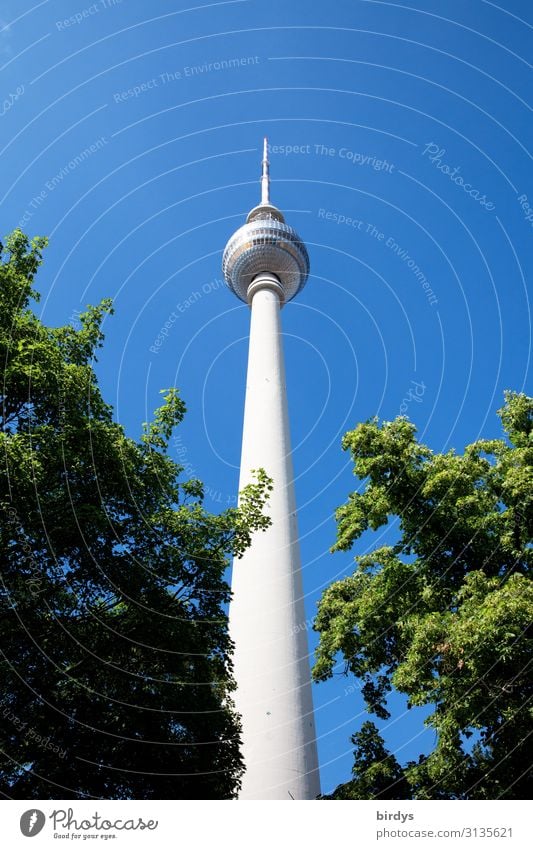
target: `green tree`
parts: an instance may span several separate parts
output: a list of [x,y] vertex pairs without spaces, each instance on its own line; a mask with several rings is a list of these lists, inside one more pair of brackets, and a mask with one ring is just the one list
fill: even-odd
[[351,741],[355,748],[354,764],[352,769],[353,779],[343,784],[339,785],[331,795],[323,795],[322,799],[358,799],[362,800],[375,799],[383,800],[392,799],[411,799],[410,787],[405,777],[404,771],[393,755],[389,753],[374,723],[367,721],[362,725],[360,730],[351,737]]
[[[360,679],[368,710],[383,719],[388,718],[387,697],[393,687],[408,697],[408,707],[430,705],[434,710],[426,722],[437,732],[434,751],[403,768],[413,798],[528,799],[533,789],[533,770],[531,760],[532,707],[533,589],[531,580],[533,512],[533,398],[509,391],[500,414],[505,432],[504,439],[482,440],[467,447],[463,455],[435,453],[417,441],[415,427],[403,417],[379,424],[376,419],[360,425],[344,436],[343,447],[352,453],[355,474],[367,483],[363,493],[353,492],[337,512],[338,536],[333,550],[347,551],[364,531],[380,529],[397,516],[399,542],[357,557],[354,574],[330,586],[322,596],[315,625],[320,637],[314,676],[317,681],[330,677],[337,659],[343,659],[345,671]],[[373,798],[382,792],[358,766],[356,779],[343,787],[344,798]],[[366,771],[390,765],[385,750],[362,750],[359,737],[355,759],[363,757]],[[394,767],[390,778],[398,780]]]
[[92,363],[103,339],[101,322],[112,310],[108,300],[82,314],[79,327],[47,328],[31,310],[31,299],[39,300],[32,286],[46,240],[29,240],[16,230],[1,249],[0,261],[0,516],[0,781],[1,793],[10,798],[234,798],[242,771],[239,743],[240,726],[232,706],[231,650],[225,608],[231,592],[223,576],[230,556],[243,553],[251,533],[269,524],[261,512],[271,484],[262,471],[244,493],[239,507],[214,516],[203,507],[200,481],[178,481],[182,469],[169,457],[167,449],[172,430],[182,419],[186,408],[174,388],[165,392],[162,404],[138,441],[128,437],[101,396]]

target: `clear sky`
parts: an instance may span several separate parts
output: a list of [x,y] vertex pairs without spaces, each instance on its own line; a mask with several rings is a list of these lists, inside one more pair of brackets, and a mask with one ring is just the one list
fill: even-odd
[[[227,2],[112,0],[1,0],[0,57],[3,101],[0,105],[1,234],[20,224],[29,234],[49,234],[51,241],[39,280],[42,318],[51,325],[74,321],[80,308],[110,295],[117,312],[106,324],[107,342],[97,367],[105,396],[133,437],[159,401],[159,389],[177,384],[190,410],[173,443],[173,454],[207,485],[206,505],[214,511],[234,502],[237,489],[249,312],[221,283],[221,254],[227,240],[258,200],[262,136],[270,136],[272,197],[308,245],[312,276],[299,298],[282,310],[308,621],[324,587],[352,570],[353,554],[328,554],[335,537],[334,511],[355,484],[349,459],[340,449],[341,435],[363,419],[407,414],[433,450],[459,450],[478,437],[500,436],[498,410],[504,389],[527,390],[531,319],[526,283],[532,271],[533,199],[530,102],[533,9],[529,0],[412,0],[411,4],[376,0],[234,0]],[[314,687],[323,791],[348,778],[352,762],[350,736],[366,717],[356,684],[338,671],[331,682]],[[377,722],[401,762],[431,748],[434,735],[422,727],[423,714],[396,698],[391,722]],[[358,542],[359,554],[385,537],[377,533]]]

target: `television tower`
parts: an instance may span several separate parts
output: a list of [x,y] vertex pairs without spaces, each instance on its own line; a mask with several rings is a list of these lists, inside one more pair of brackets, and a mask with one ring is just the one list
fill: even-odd
[[316,799],[320,789],[301,570],[280,315],[281,308],[301,291],[309,274],[309,259],[305,246],[293,228],[286,224],[282,212],[270,203],[268,145],[265,137],[261,183],[261,203],[249,212],[245,225],[238,229],[227,243],[223,257],[223,272],[229,289],[251,307],[251,319],[239,490],[252,481],[252,471],[263,467],[275,485],[266,506],[272,521],[270,528],[253,535],[251,547],[233,563],[232,596],[229,615],[230,634],[235,646],[234,671],[237,684],[235,703],[242,720],[242,738],[245,769],[240,799]]

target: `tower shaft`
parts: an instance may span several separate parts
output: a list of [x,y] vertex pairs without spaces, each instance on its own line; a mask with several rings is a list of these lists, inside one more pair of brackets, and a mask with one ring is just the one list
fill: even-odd
[[246,768],[240,799],[314,799],[320,792],[300,558],[280,317],[280,287],[273,275],[260,273],[254,280],[251,290],[251,322],[239,490],[252,480],[252,470],[263,467],[274,483],[267,509],[273,523],[266,531],[254,534],[251,546],[240,559],[234,560],[232,584],[233,598],[230,607],[230,633],[235,645],[234,669],[237,686],[235,702],[243,724],[242,740]]

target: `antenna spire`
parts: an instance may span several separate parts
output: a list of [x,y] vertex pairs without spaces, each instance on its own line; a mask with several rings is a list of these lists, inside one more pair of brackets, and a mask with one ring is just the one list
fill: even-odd
[[270,205],[270,200],[269,190],[270,188],[269,165],[268,154],[268,140],[265,136],[264,142],[262,166],[261,189],[261,205]]
[[271,202],[270,197],[269,151],[268,142],[268,138],[264,137],[261,179],[261,198],[259,204],[252,209],[248,214],[246,221],[247,225],[257,219],[265,220],[268,219],[274,219],[282,223],[286,223],[281,211],[276,208]]

